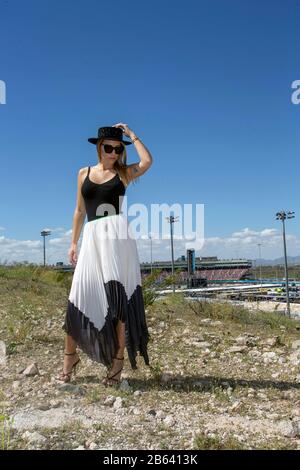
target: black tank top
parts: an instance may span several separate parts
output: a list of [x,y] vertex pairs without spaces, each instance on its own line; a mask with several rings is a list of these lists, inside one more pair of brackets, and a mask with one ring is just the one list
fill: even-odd
[[112,179],[100,184],[93,182],[89,179],[90,167],[89,165],[87,174],[81,187],[81,192],[84,199],[88,221],[94,220],[98,218],[121,213],[121,208],[123,199],[126,189],[118,174],[118,172]]

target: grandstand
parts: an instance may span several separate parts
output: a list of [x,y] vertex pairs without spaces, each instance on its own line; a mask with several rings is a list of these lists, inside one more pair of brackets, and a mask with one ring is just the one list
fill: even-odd
[[[247,259],[219,259],[216,257],[195,257],[195,272],[194,277],[199,278],[204,278],[211,282],[214,281],[225,280],[242,280],[251,277],[250,270],[252,266],[252,261]],[[179,270],[179,282],[186,282],[188,277],[187,266],[187,261],[183,255],[174,262],[175,272]],[[171,262],[166,261],[152,262],[152,268],[161,270],[160,276],[161,280],[172,273],[172,266]],[[143,277],[151,272],[151,263],[141,263],[141,271]]]
[[208,281],[219,280],[241,280],[246,278],[249,270],[249,268],[226,268],[224,269],[202,269],[200,272],[202,277],[206,278]]
[[[251,271],[253,261],[245,259],[219,259],[216,257],[195,257],[195,272],[193,277],[207,279],[208,282],[221,281],[242,280],[252,278]],[[175,273],[178,273],[178,283],[186,283],[188,278],[187,261],[185,256],[182,256],[174,262]],[[152,263],[152,268],[161,270],[159,277],[156,281],[161,282],[165,277],[170,275],[172,271],[172,265],[170,261],[158,261]],[[151,273],[151,263],[140,263],[142,278]],[[61,262],[57,262],[55,267],[53,268],[59,271],[74,271],[74,267],[70,265],[65,265]]]

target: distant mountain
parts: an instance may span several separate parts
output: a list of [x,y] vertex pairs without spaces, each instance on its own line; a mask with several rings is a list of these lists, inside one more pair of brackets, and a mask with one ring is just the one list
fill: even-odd
[[[281,258],[271,259],[256,259],[251,261],[254,261],[256,266],[262,265],[260,266],[266,266],[283,265],[284,263],[284,257],[279,257]],[[293,257],[289,256],[287,257],[288,265],[296,265],[294,264],[300,265],[300,256],[297,256]]]

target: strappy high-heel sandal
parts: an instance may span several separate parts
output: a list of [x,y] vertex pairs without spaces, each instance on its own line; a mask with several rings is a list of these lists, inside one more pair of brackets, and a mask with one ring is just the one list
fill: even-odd
[[[76,368],[79,363],[81,359],[79,357],[78,360],[73,364],[71,369],[70,371],[66,373],[63,370],[61,373],[56,379],[65,383],[70,382],[73,371],[75,376],[76,376]],[[73,352],[75,353],[63,353],[66,355],[73,355],[77,354],[77,351]]]
[[[110,376],[109,373],[110,372],[107,372],[107,376],[102,380],[102,384],[106,386],[116,385],[121,382],[120,378],[118,379],[113,378],[120,373],[123,369],[123,365],[116,373]],[[124,360],[124,357],[121,358],[115,357],[112,359],[123,360]],[[108,382],[111,380],[116,383],[111,384]]]

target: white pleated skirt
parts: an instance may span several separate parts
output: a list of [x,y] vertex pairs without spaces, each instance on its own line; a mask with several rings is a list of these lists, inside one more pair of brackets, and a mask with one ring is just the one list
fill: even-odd
[[79,346],[91,359],[110,367],[119,347],[116,326],[119,320],[125,323],[125,344],[132,369],[137,369],[136,357],[138,352],[144,358],[145,364],[149,365],[147,346],[150,337],[147,326],[143,298],[140,265],[136,241],[132,234],[127,217],[121,213],[100,218],[85,223],[83,233],[81,246],[74,272],[67,304],[65,320],[63,328],[66,333],[73,337]]

